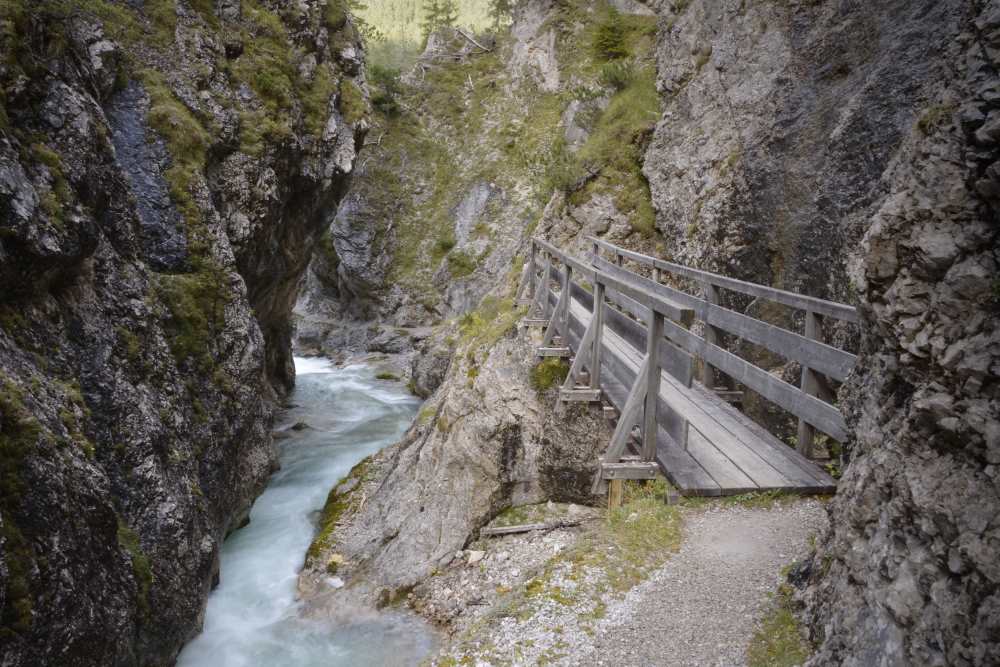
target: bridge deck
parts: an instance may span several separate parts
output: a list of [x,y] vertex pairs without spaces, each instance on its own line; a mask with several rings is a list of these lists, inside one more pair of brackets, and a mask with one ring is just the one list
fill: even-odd
[[[662,372],[659,397],[662,412],[681,416],[687,424],[687,448],[677,443],[682,439],[670,434],[670,422],[659,424],[656,459],[666,477],[685,495],[720,496],[767,490],[777,490],[802,493],[833,493],[836,483],[827,473],[697,382],[688,387],[668,373]],[[605,317],[608,327],[602,340],[602,390],[611,403],[622,411],[630,387],[634,383],[644,355],[641,340],[645,335],[638,324],[620,317]],[[577,350],[591,316],[592,303],[583,303],[586,299],[574,289],[569,311],[568,344]]]

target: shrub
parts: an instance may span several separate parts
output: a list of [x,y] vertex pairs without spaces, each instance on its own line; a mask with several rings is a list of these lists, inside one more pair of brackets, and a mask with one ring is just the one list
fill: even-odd
[[602,85],[612,88],[617,92],[622,91],[628,87],[635,75],[635,69],[634,65],[631,61],[623,60],[616,60],[602,65],[599,71],[599,79]]
[[530,374],[530,381],[533,387],[539,392],[543,392],[558,384],[562,384],[565,380],[569,371],[569,366],[562,358],[546,358],[531,369]]
[[616,9],[611,7],[604,19],[596,27],[592,43],[592,49],[595,56],[598,60],[609,61],[627,57],[629,53],[626,43],[627,30],[622,16]]
[[374,107],[382,113],[388,116],[398,115],[399,111],[398,97],[401,91],[400,84],[400,71],[395,68],[372,64],[369,69],[369,79],[374,88],[371,100]]

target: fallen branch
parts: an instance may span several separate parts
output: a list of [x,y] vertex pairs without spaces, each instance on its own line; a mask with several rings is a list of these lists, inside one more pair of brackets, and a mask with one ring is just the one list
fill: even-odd
[[484,51],[489,52],[493,50],[488,48],[487,48],[474,39],[474,38],[459,28],[456,28],[456,31],[470,42]]
[[480,534],[481,537],[513,534],[533,531],[546,530],[576,526],[581,524],[584,520],[563,520],[554,522],[527,524],[499,527],[481,529]]

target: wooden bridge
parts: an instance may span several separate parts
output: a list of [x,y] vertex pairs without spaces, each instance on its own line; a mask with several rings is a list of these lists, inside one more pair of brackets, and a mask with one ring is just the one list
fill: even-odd
[[[833,402],[836,384],[844,380],[857,360],[854,354],[822,342],[823,317],[857,323],[857,313],[852,307],[670,263],[591,238],[592,254],[583,261],[542,240],[533,240],[530,259],[523,273],[518,299],[531,307],[523,325],[545,327],[538,356],[572,358],[569,374],[559,393],[562,401],[600,402],[617,425],[594,482],[594,493],[601,493],[609,480],[652,478],[662,473],[683,495],[717,496],[769,490],[805,493],[833,493],[836,482],[809,458],[817,430],[840,442],[848,436],[843,416]],[[788,446],[733,406],[743,394],[739,386],[752,391],[798,418],[797,449]],[[722,305],[723,289],[804,312],[803,334],[759,320]],[[722,346],[726,337],[741,339],[802,365],[801,386],[793,386]],[[668,277],[675,284],[698,285],[698,295],[663,283]],[[730,376],[732,388],[716,386],[716,373]],[[701,336],[691,332],[693,323],[700,322]]]

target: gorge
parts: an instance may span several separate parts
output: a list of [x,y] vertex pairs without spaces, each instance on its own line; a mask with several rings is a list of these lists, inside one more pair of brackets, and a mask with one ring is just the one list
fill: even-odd
[[[339,664],[594,664],[675,664],[660,656],[637,657],[607,641],[609,612],[636,629],[627,601],[686,563],[712,521],[795,527],[775,541],[789,572],[756,576],[740,590],[774,591],[805,654],[786,662],[756,662],[743,634],[720,664],[992,665],[1000,654],[1000,319],[1000,94],[1000,4],[994,0],[533,0],[462,3],[463,24],[434,26],[421,53],[392,48],[381,18],[417,4],[312,0],[6,0],[0,3],[0,583],[0,665]],[[539,361],[516,294],[532,238],[584,257],[591,236],[658,258],[858,307],[858,326],[825,325],[822,334],[860,356],[835,398],[851,433],[844,444],[821,438],[816,452],[840,478],[829,502],[761,497],[662,503],[663,483],[630,486],[625,511],[605,513],[590,483],[613,429],[600,409],[557,401],[561,363]],[[795,426],[767,401],[729,377],[723,381],[755,422],[794,444]],[[796,386],[802,368],[735,336],[722,344]],[[801,330],[803,320],[756,298],[723,304],[767,324]],[[748,633],[772,626],[763,592],[744,611]],[[539,522],[551,527],[541,533],[488,539],[482,531]]]

